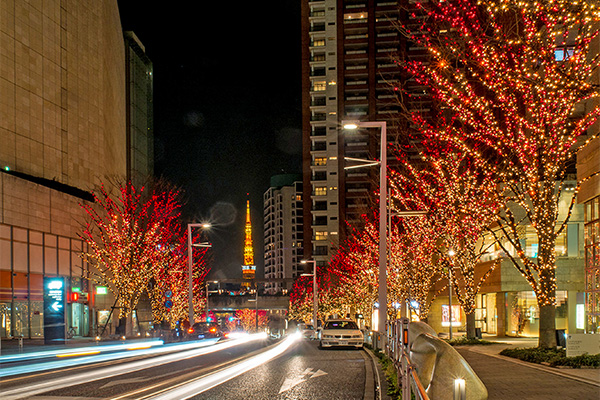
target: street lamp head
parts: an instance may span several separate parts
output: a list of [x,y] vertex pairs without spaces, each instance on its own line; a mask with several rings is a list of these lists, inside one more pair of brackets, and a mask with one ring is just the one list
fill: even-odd
[[345,121],[347,122],[343,122],[343,128],[347,130],[356,130],[359,126],[358,122],[352,121]]
[[212,224],[210,223],[203,223],[202,226],[202,228],[206,229],[210,229],[212,226]]

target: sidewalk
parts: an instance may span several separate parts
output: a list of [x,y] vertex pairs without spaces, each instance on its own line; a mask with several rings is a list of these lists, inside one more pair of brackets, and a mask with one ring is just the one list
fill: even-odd
[[485,385],[488,391],[490,400],[499,399],[570,399],[600,399],[600,369],[576,369],[572,368],[564,369],[530,363],[499,355],[500,351],[506,348],[533,347],[537,345],[537,338],[507,338],[485,337],[482,339],[496,342],[495,344],[487,345],[456,346],[456,348],[463,357],[470,365]]

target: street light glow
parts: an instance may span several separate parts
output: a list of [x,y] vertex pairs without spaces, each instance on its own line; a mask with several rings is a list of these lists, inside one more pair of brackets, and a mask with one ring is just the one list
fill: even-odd
[[347,130],[356,130],[358,128],[358,124],[353,122],[348,122],[343,125],[343,128]]

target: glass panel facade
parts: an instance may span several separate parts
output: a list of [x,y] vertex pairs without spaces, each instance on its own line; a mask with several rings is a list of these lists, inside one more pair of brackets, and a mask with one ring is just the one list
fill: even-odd
[[584,230],[585,257],[586,269],[586,297],[587,331],[591,333],[598,333],[600,320],[600,197],[596,197],[585,203]]

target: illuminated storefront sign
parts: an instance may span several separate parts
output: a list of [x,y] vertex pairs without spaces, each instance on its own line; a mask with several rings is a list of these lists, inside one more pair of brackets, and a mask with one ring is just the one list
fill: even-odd
[[46,277],[44,281],[44,336],[46,344],[53,344],[64,341],[66,337],[66,314],[65,310],[66,304],[66,288],[65,279],[61,277],[54,277],[50,278]]
[[108,288],[105,286],[97,286],[96,289],[96,294],[98,295],[107,294],[108,292]]
[[[462,325],[461,320],[461,309],[460,305],[452,305],[452,327],[459,327]],[[445,303],[442,307],[442,327],[449,327],[450,325],[449,306]]]
[[585,305],[583,304],[577,304],[576,307],[576,329],[585,329]]

